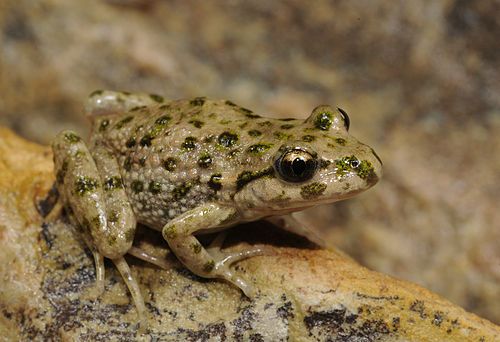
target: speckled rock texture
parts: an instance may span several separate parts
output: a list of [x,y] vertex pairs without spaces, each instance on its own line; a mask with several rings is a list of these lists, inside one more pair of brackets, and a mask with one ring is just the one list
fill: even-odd
[[[492,0],[473,1],[459,0],[386,1],[354,0],[283,1],[225,0],[214,2],[187,0],[160,1],[150,0],[1,0],[0,5],[0,122],[31,140],[46,144],[62,129],[74,129],[86,137],[89,126],[80,113],[84,97],[95,89],[112,89],[158,93],[174,99],[202,96],[226,98],[262,114],[289,117],[307,117],[313,107],[321,103],[336,105],[350,113],[352,134],[373,147],[384,161],[384,178],[374,189],[350,200],[304,212],[300,217],[308,226],[316,227],[328,242],[372,269],[420,284],[470,311],[500,324],[500,213],[498,201],[500,190],[500,51],[498,47],[500,2]],[[17,218],[20,228],[28,216],[22,214]],[[19,167],[39,168],[38,163],[29,163]],[[29,295],[24,300],[33,302],[38,296]],[[22,250],[28,259],[34,250]],[[48,189],[40,187],[39,192],[42,198]],[[27,286],[21,278],[19,287]],[[27,234],[23,229],[14,234]]]
[[149,327],[146,334],[138,334],[135,328],[137,321],[136,312],[124,283],[111,263],[107,264],[106,288],[103,296],[94,297],[95,274],[92,256],[75,231],[63,218],[53,223],[42,225],[42,214],[49,210],[53,196],[46,196],[53,182],[51,155],[49,149],[26,141],[5,128],[0,128],[0,270],[0,335],[7,341],[98,341],[102,340],[139,341],[429,341],[499,341],[500,327],[463,310],[420,286],[368,270],[335,249],[320,249],[301,239],[260,222],[230,230],[227,248],[234,249],[243,244],[265,243],[273,247],[274,255],[250,258],[233,266],[258,288],[258,294],[253,301],[243,296],[239,289],[221,281],[203,279],[195,276],[185,269],[168,250],[159,233],[146,229],[136,237],[135,243],[151,253],[166,258],[171,268],[163,270],[130,257],[132,272],[139,283],[148,308]]

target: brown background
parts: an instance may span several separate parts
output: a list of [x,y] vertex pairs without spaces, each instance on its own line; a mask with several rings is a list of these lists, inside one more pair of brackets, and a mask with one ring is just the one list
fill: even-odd
[[81,114],[82,100],[93,90],[102,88],[160,93],[172,99],[203,95],[227,98],[264,115],[306,118],[313,107],[321,103],[337,104],[350,114],[352,134],[375,149],[384,161],[385,175],[381,183],[367,193],[332,206],[323,206],[301,214],[302,220],[317,228],[327,240],[370,268],[418,283],[493,322],[500,323],[500,212],[498,202],[500,191],[500,29],[498,1],[432,0],[414,2],[357,0],[339,1],[181,1],[113,0],[104,1],[24,0],[2,0],[0,4],[0,124],[8,126],[27,138],[45,144],[61,129],[70,128],[87,135],[88,125]]

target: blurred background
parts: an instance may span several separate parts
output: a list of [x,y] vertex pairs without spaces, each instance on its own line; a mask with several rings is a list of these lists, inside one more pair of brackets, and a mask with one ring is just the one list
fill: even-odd
[[437,0],[403,1],[340,0],[299,1],[222,0],[214,2],[187,0],[166,1],[154,0],[0,0],[0,123],[29,139],[46,145],[59,130],[70,128],[87,136],[89,127],[82,114],[82,102],[96,88],[158,93],[172,99],[199,96],[226,98],[262,114],[275,117],[306,117],[316,105],[326,103],[341,107],[351,116],[351,134],[375,149],[384,162],[385,174],[381,182],[372,189],[356,198],[303,212],[299,218],[329,242],[371,269],[420,284],[470,311],[499,324],[500,316],[500,0]]

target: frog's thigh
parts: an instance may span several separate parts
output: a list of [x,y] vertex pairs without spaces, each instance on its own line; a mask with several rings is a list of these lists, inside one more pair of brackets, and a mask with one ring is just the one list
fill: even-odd
[[[113,222],[108,222],[108,215],[115,213],[108,211],[106,200],[105,185],[102,180],[94,159],[86,145],[81,138],[71,131],[63,131],[57,135],[52,145],[55,165],[57,186],[61,194],[73,211],[74,215],[84,231],[92,237],[92,242],[101,254],[112,259],[122,256],[126,253],[131,244],[127,239],[126,230],[117,231]],[[115,220],[113,215],[111,221]]]
[[165,102],[164,98],[158,95],[142,93],[132,93],[104,90],[98,90],[90,94],[84,106],[85,114],[89,117],[94,117],[129,111],[131,109],[135,107],[148,106]]
[[228,264],[236,260],[228,261],[223,253],[210,253],[204,248],[193,234],[204,230],[223,225],[230,224],[231,221],[236,221],[238,213],[234,208],[221,206],[211,203],[191,210],[173,219],[163,227],[162,233],[171,248],[181,262],[193,272],[203,277],[212,278],[216,277],[225,279],[241,289],[249,296],[253,296],[253,290],[246,282],[229,269]]

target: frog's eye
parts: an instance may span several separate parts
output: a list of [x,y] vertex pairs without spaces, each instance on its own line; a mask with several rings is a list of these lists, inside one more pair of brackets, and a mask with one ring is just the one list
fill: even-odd
[[346,131],[348,131],[350,126],[350,120],[348,114],[342,109],[338,107],[337,108],[338,110],[342,116],[344,121],[344,126],[345,124]]
[[300,182],[308,180],[312,178],[317,169],[318,163],[316,158],[308,152],[300,149],[293,149],[284,152],[275,162],[275,167],[278,173],[284,180],[292,182]]

